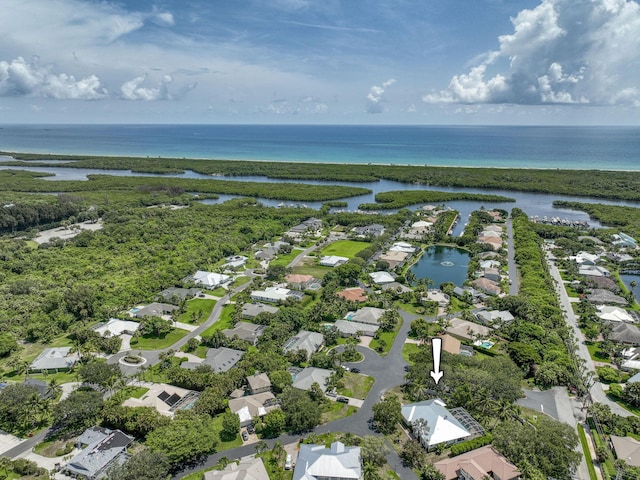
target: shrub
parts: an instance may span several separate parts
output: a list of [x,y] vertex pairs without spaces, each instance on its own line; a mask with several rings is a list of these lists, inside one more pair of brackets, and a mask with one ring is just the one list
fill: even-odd
[[451,452],[450,456],[453,457],[481,447],[490,444],[492,440],[492,434],[486,434],[486,435],[470,440],[456,444],[451,447]]

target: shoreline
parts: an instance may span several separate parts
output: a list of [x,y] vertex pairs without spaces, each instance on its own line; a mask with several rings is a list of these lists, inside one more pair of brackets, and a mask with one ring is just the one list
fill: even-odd
[[[77,168],[70,165],[62,165],[63,161],[70,163],[86,160],[104,159],[115,160],[139,160],[148,161],[152,160],[169,161],[235,162],[240,163],[270,163],[300,165],[318,165],[364,167],[399,167],[422,168],[462,169],[492,170],[543,171],[596,172],[629,173],[640,173],[640,163],[638,169],[611,169],[578,167],[574,168],[566,167],[533,167],[499,166],[487,165],[483,166],[463,165],[395,163],[358,162],[354,163],[325,161],[253,159],[245,158],[239,159],[227,158],[189,157],[140,156],[134,155],[53,153],[31,152],[14,152],[0,151],[0,162],[0,166],[9,162],[24,162],[25,164],[50,161],[55,162],[49,165],[35,165],[44,167],[61,168]],[[38,158],[26,159],[16,158],[15,155],[36,156],[40,155],[53,158]],[[221,176],[226,178],[232,175],[211,174],[212,177]],[[56,158],[60,156],[68,156],[68,159]],[[8,160],[1,159],[5,156]],[[161,172],[156,175],[163,175]]]

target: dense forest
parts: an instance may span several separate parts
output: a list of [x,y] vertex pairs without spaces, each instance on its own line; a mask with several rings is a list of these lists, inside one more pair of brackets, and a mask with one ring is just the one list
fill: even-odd
[[484,202],[515,202],[513,198],[496,195],[478,194],[474,194],[462,192],[447,192],[420,190],[408,190],[406,191],[395,191],[383,192],[376,194],[375,199],[377,203],[372,204],[370,203],[360,204],[359,208],[363,210],[396,209],[421,203],[439,203],[457,200],[468,200]]
[[[554,169],[528,170],[523,169],[443,167],[428,166],[376,165],[350,165],[311,163],[234,161],[230,160],[202,160],[158,158],[104,157],[34,154],[0,152],[20,160],[28,160],[30,166],[39,165],[38,160],[57,159],[70,161],[57,165],[74,168],[123,169],[146,173],[181,173],[188,169],[203,174],[234,176],[264,176],[269,178],[369,182],[384,179],[423,185],[479,188],[548,193],[616,199],[640,200],[640,172],[588,171]],[[25,161],[6,162],[5,165],[25,165]]]

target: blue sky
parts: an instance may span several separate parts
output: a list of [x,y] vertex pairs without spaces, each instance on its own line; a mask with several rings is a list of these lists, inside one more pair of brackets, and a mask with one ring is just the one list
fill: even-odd
[[68,0],[0,0],[0,121],[6,123],[287,123],[412,124],[637,124],[640,110],[640,7],[635,0],[175,0],[153,2]]

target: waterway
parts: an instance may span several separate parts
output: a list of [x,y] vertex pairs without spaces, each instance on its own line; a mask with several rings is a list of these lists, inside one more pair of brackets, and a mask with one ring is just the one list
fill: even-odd
[[459,248],[437,245],[426,249],[423,255],[409,270],[418,278],[429,278],[434,282],[433,287],[438,288],[440,284],[447,282],[451,282],[461,287],[466,280],[470,257],[469,253]]
[[[359,183],[306,180],[302,181],[282,179],[272,179],[261,176],[229,177],[216,177],[187,170],[183,173],[161,175],[135,172],[124,170],[78,169],[51,165],[46,167],[19,167],[0,166],[0,169],[17,169],[52,174],[41,181],[62,180],[87,180],[87,175],[142,176],[159,176],[202,179],[222,179],[232,181],[248,181],[278,183],[285,185],[292,183],[302,183],[318,185],[333,185],[356,186],[370,189],[372,193],[343,199],[347,204],[345,210],[356,211],[361,203],[375,203],[375,195],[382,192],[404,190],[424,190],[454,192],[463,192],[498,195],[513,198],[516,202],[504,202],[492,203],[473,201],[452,201],[445,204],[460,213],[461,219],[454,228],[453,235],[458,235],[462,232],[471,212],[483,206],[488,209],[499,208],[508,211],[517,206],[531,216],[548,217],[555,216],[572,220],[586,221],[591,228],[601,228],[601,223],[590,219],[587,213],[553,207],[553,200],[560,200],[640,207],[640,202],[608,200],[584,197],[498,190],[407,184],[389,180]],[[318,209],[322,206],[322,202],[287,202],[286,206],[301,206]],[[208,204],[220,203],[236,196],[232,195],[220,195],[219,199],[202,201]],[[259,199],[263,204],[276,207],[283,204],[281,200]],[[393,213],[397,210],[381,210],[380,213]],[[426,204],[411,205],[412,210]]]

